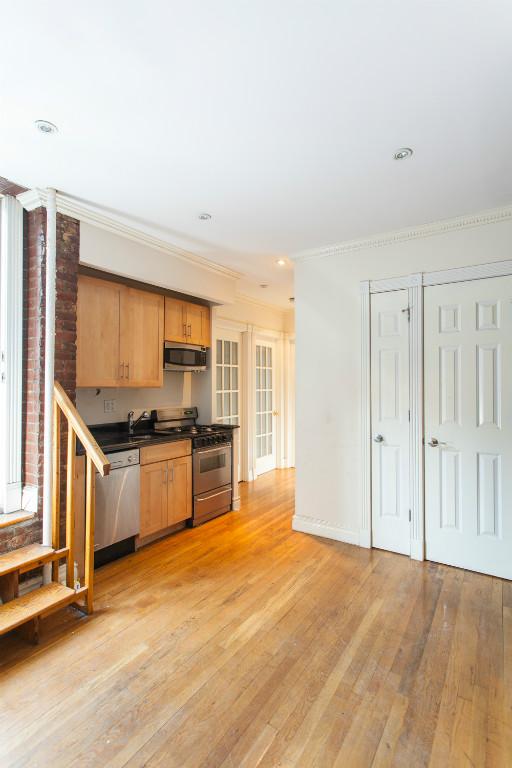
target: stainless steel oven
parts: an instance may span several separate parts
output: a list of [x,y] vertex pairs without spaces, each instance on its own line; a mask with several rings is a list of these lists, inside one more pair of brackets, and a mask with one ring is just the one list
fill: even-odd
[[199,524],[230,510],[232,501],[232,445],[224,442],[224,444],[209,448],[196,448],[193,452],[193,490],[194,498],[193,525]]

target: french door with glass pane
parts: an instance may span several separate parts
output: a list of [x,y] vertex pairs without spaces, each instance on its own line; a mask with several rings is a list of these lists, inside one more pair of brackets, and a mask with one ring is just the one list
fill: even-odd
[[256,474],[258,475],[276,468],[276,415],[277,417],[275,390],[275,345],[267,342],[263,343],[256,342],[256,420],[255,439],[256,461]]
[[240,334],[224,332],[220,331],[222,338],[217,338],[216,343],[216,421],[223,424],[240,425],[240,408],[241,404],[240,389],[241,384],[240,367],[241,354],[240,343]]

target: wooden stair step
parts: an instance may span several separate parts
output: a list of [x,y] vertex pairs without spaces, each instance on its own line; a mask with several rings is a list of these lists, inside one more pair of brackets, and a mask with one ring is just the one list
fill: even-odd
[[46,546],[39,544],[32,544],[4,554],[0,556],[0,577],[15,571],[22,573],[33,569],[59,558],[65,557],[68,553],[67,549],[54,550],[51,546]]
[[32,619],[48,614],[77,600],[78,593],[74,590],[56,582],[51,582],[7,603],[0,605],[0,636]]

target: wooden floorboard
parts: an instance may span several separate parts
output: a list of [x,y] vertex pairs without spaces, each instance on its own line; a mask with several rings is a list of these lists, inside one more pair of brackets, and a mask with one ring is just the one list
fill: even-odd
[[242,487],[242,510],[153,544],[96,572],[96,614],[86,618],[71,607],[41,621],[41,644],[33,648],[14,632],[0,639],[0,765],[4,768],[27,766],[211,768],[345,768],[397,766],[406,768],[466,766],[488,768],[512,766],[512,584],[497,579],[379,551],[371,551],[291,531],[294,491],[294,471],[277,471]]

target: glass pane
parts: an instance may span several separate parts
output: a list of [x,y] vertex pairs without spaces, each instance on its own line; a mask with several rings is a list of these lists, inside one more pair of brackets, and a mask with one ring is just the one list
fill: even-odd
[[269,347],[267,349],[267,364],[270,368],[272,365],[272,349],[273,348]]
[[261,364],[261,348],[258,344],[256,347],[256,366],[260,366]]
[[222,417],[222,395],[223,394],[219,393],[217,394],[216,403],[217,413],[217,417]]
[[257,368],[256,371],[256,389],[259,390],[261,389],[261,372],[260,368]]
[[224,345],[224,364],[229,364],[231,359],[230,354],[230,342],[225,340]]
[[267,372],[267,388],[271,389],[272,387],[272,369],[268,369]]
[[261,393],[259,392],[257,392],[256,397],[256,411],[257,413],[261,412]]
[[222,340],[217,340],[216,345],[216,351],[217,363],[221,364],[222,362]]
[[270,390],[267,394],[267,411],[272,411],[273,407],[272,400],[272,393]]
[[238,363],[238,342],[232,342],[232,364],[237,365]]
[[267,455],[268,455],[272,454],[273,450],[273,439],[272,435],[269,435],[267,438]]
[[224,395],[223,406],[223,415],[225,416],[229,416],[230,414],[230,397],[229,393],[225,393]]
[[216,387],[217,391],[223,390],[222,389],[222,367],[221,365],[217,365],[216,372]]
[[234,390],[238,390],[238,367],[233,367],[232,370],[232,389]]
[[227,365],[224,369],[224,389],[226,390],[230,390],[231,388],[231,370]]
[[266,428],[267,434],[271,434],[272,432],[272,415],[270,412],[266,417],[267,422],[266,423]]
[[261,433],[261,417],[262,416],[258,415],[256,417],[256,434],[258,437]]
[[235,392],[232,395],[232,414],[234,415],[238,415],[239,411],[238,406],[238,394],[239,393]]

